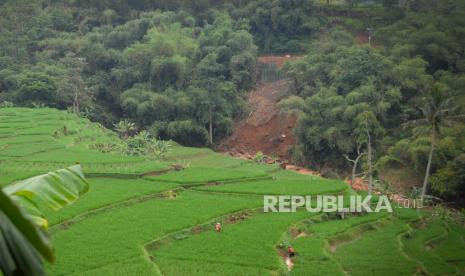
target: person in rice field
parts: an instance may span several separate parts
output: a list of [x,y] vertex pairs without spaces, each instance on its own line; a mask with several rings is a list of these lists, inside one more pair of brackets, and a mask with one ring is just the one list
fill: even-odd
[[288,246],[288,257],[291,258],[295,256],[295,250],[290,246]]
[[215,226],[215,231],[217,232],[221,232],[222,228],[222,227],[221,223],[217,222]]

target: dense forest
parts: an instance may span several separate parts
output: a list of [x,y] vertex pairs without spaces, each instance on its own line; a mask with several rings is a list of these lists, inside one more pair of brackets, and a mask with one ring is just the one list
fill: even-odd
[[[257,56],[263,54],[289,54],[303,56],[300,60],[286,64],[284,70],[292,85],[292,95],[281,103],[282,109],[298,114],[299,121],[295,131],[297,143],[291,152],[295,161],[319,169],[331,168],[338,172],[350,169],[351,164],[345,159],[352,159],[369,149],[374,161],[374,176],[393,169],[407,167],[411,175],[423,176],[427,167],[433,193],[447,199],[455,200],[465,197],[465,132],[462,107],[465,102],[465,4],[462,0],[381,0],[377,1],[257,0],[216,1],[212,0],[186,1],[111,0],[99,1],[50,0],[0,0],[0,101],[3,106],[53,107],[69,110],[109,127],[120,122],[133,122],[160,139],[172,139],[184,145],[213,146],[231,132],[234,119],[248,112],[244,100],[248,91],[255,87],[257,75]],[[370,35],[370,43],[362,44],[357,41],[356,34]],[[368,160],[362,160],[362,166],[368,166]]]

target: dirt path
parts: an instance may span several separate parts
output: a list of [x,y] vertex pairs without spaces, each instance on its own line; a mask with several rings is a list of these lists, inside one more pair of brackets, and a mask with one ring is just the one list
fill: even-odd
[[[259,82],[255,89],[249,93],[248,102],[250,113],[245,117],[235,122],[233,134],[222,142],[222,144],[218,147],[219,151],[226,152],[239,157],[246,155],[253,156],[258,152],[262,152],[266,155],[285,160],[289,160],[289,149],[295,142],[295,138],[292,132],[297,120],[296,116],[286,114],[280,111],[277,103],[284,98],[290,95],[290,86],[288,80],[283,79],[272,82]],[[285,61],[295,60],[301,57],[281,56],[264,56],[259,58],[259,62],[264,63],[274,63],[281,69]]]

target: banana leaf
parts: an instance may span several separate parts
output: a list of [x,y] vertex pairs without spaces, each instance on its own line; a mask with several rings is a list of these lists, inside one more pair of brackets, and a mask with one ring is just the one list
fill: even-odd
[[13,200],[26,210],[29,217],[42,227],[46,229],[49,223],[44,219],[40,206],[46,206],[54,210],[57,210],[74,202],[83,194],[87,192],[89,186],[82,172],[80,164],[71,167],[59,170],[42,175],[36,176],[13,184],[4,188],[4,192],[10,196]]
[[20,181],[0,190],[0,274],[9,275],[45,275],[42,262],[42,258],[50,262],[54,261],[53,248],[45,232],[46,220],[43,216],[39,206],[47,206],[55,210],[59,209],[74,202],[83,194],[88,191],[89,186],[83,174],[80,165],[70,167]]

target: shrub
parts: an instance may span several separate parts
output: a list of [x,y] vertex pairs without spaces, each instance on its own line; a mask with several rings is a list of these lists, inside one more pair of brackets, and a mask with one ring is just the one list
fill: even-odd
[[26,104],[27,105],[33,102],[38,103],[43,103],[49,105],[55,102],[56,86],[52,78],[47,75],[43,73],[37,73],[28,73],[20,75],[16,94],[16,101],[22,104]]
[[254,157],[254,161],[260,163],[264,162],[265,160],[265,155],[260,151],[256,153]]
[[465,195],[465,154],[462,154],[455,158],[453,162],[449,162],[448,165],[438,170],[436,173],[431,176],[431,187],[433,192],[438,195],[447,199],[455,199],[462,200]]
[[115,129],[118,133],[120,138],[122,139],[126,139],[137,130],[136,126],[134,123],[130,122],[127,120],[123,120],[114,125]]
[[204,127],[198,125],[190,120],[186,120],[182,121],[175,121],[168,124],[166,133],[169,138],[174,140],[178,142],[183,145],[190,146],[203,146],[207,144],[208,138],[208,133]]
[[120,150],[120,146],[115,143],[95,143],[97,144],[92,144],[88,146],[90,147],[88,148],[97,150],[103,153],[105,153],[116,152]]
[[146,156],[152,159],[162,158],[167,153],[171,146],[170,141],[166,141],[158,140],[152,137],[148,131],[142,131],[136,135],[125,140],[125,143],[122,150],[124,154],[136,156]]
[[9,101],[4,101],[0,103],[0,108],[5,108],[14,107],[14,103],[13,103]]

